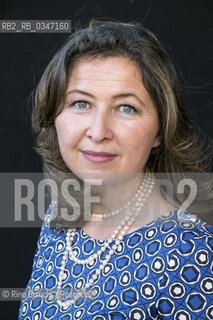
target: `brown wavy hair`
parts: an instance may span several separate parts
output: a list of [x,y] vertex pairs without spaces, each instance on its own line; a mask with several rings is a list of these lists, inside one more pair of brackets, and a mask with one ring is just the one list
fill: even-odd
[[144,85],[155,105],[159,116],[159,136],[162,143],[157,147],[152,149],[146,168],[155,173],[166,173],[176,187],[177,173],[182,177],[184,173],[205,173],[209,171],[207,164],[202,157],[204,148],[193,127],[190,123],[183,102],[177,76],[174,66],[165,50],[154,34],[137,23],[125,23],[106,21],[98,21],[92,20],[86,28],[79,29],[70,36],[64,45],[55,55],[47,67],[40,81],[35,94],[35,100],[32,118],[33,128],[37,136],[36,143],[36,150],[42,157],[44,171],[49,173],[56,178],[60,175],[66,177],[70,172],[63,160],[60,153],[55,126],[55,119],[63,108],[70,73],[75,62],[84,57],[100,57],[123,56],[136,62],[141,71]]

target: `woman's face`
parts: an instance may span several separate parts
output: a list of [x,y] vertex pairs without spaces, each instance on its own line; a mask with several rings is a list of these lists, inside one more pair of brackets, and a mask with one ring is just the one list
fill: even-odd
[[101,173],[113,176],[113,174],[135,173],[143,171],[152,148],[158,146],[160,142],[157,136],[158,128],[159,124],[157,111],[148,93],[143,84],[141,72],[136,63],[125,57],[100,57],[91,59],[85,58],[76,62],[71,72],[67,89],[65,107],[55,120],[55,124],[57,132],[60,150],[62,156],[69,169],[75,174],[81,178],[84,173]]

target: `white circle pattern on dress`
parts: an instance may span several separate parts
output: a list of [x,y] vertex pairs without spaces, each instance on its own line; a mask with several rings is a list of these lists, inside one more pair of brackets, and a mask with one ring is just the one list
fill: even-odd
[[[177,320],[199,318],[212,319],[213,311],[212,297],[213,293],[213,260],[212,256],[213,248],[213,229],[192,216],[194,223],[190,219],[190,214],[185,215],[178,211],[174,211],[163,217],[158,219],[123,238],[120,252],[115,253],[108,264],[104,267],[103,272],[91,288],[90,296],[80,298],[74,305],[66,307],[60,307],[53,295],[45,299],[31,299],[27,297],[23,300],[20,306],[19,320],[34,320],[45,319],[74,320],[81,319],[86,320],[149,319],[154,319],[158,316]],[[48,225],[52,211],[49,210],[42,228],[34,261],[32,275],[27,287],[39,292],[56,289],[64,249],[66,233],[63,229],[51,229]],[[64,288],[73,293],[80,292],[88,277],[92,275],[97,266],[101,263],[99,259],[93,265],[87,266],[78,265],[72,261],[67,262],[65,277],[63,284]],[[103,245],[103,241],[95,240],[91,238],[80,229],[77,229],[74,244],[81,260],[88,255],[99,250]]]

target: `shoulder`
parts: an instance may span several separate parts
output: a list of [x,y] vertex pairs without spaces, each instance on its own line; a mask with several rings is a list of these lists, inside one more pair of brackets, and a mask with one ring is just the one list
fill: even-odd
[[157,224],[162,234],[168,234],[173,231],[174,232],[180,237],[185,239],[185,240],[194,238],[194,240],[201,238],[210,238],[210,240],[213,236],[213,226],[208,225],[207,223],[199,219],[199,217],[195,214],[186,211],[180,210],[173,210],[175,211],[170,211],[167,215],[163,216],[162,216],[157,220]]
[[180,210],[174,212],[174,219],[176,222],[176,232],[178,236],[180,243],[180,249],[181,254],[187,254],[187,249],[185,253],[184,248],[186,248],[187,244],[191,243],[192,247],[197,250],[201,248],[209,250],[209,252],[213,252],[213,227],[209,225],[205,222],[199,219],[197,215],[184,211]]
[[38,248],[45,247],[46,247],[52,243],[60,239],[62,239],[64,240],[66,232],[66,231],[59,226],[59,225],[53,228],[51,226],[51,222],[53,218],[54,212],[55,203],[53,202],[51,202],[46,212],[42,225],[40,233],[37,244],[38,244]]
[[188,212],[178,211],[174,211],[169,219],[165,219],[165,221],[161,221],[161,225],[160,228],[162,233],[164,233],[163,241],[163,245],[167,263],[167,268],[168,272],[182,281],[189,284],[194,284],[204,276],[213,276],[213,227],[202,221],[195,215]]
[[[189,212],[184,211],[180,210],[169,212],[168,216],[161,217],[158,222],[160,234],[163,243],[164,250],[167,252],[168,258],[176,253],[182,260],[188,256],[193,255],[193,261],[198,263],[200,255],[204,260],[204,255],[207,256],[212,255],[213,251],[213,227],[209,225],[205,222],[199,219],[196,215]],[[205,263],[201,263],[202,266]]]
[[168,219],[161,219],[160,224],[160,229],[164,234],[163,243],[166,266],[164,274],[159,278],[158,287],[161,294],[157,302],[157,305],[162,314],[166,314],[165,305],[170,305],[172,314],[173,311],[177,315],[185,315],[190,314],[193,320],[198,317],[210,319],[210,315],[213,310],[208,308],[212,303],[213,285],[213,228],[206,223],[202,221],[195,215],[188,212],[178,211],[172,213]]

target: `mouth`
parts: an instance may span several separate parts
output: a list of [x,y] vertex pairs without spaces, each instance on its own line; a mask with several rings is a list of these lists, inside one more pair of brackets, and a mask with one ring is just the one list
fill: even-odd
[[111,153],[103,152],[97,152],[90,150],[81,150],[81,152],[85,159],[91,162],[96,163],[103,163],[111,161],[116,157],[116,155]]

